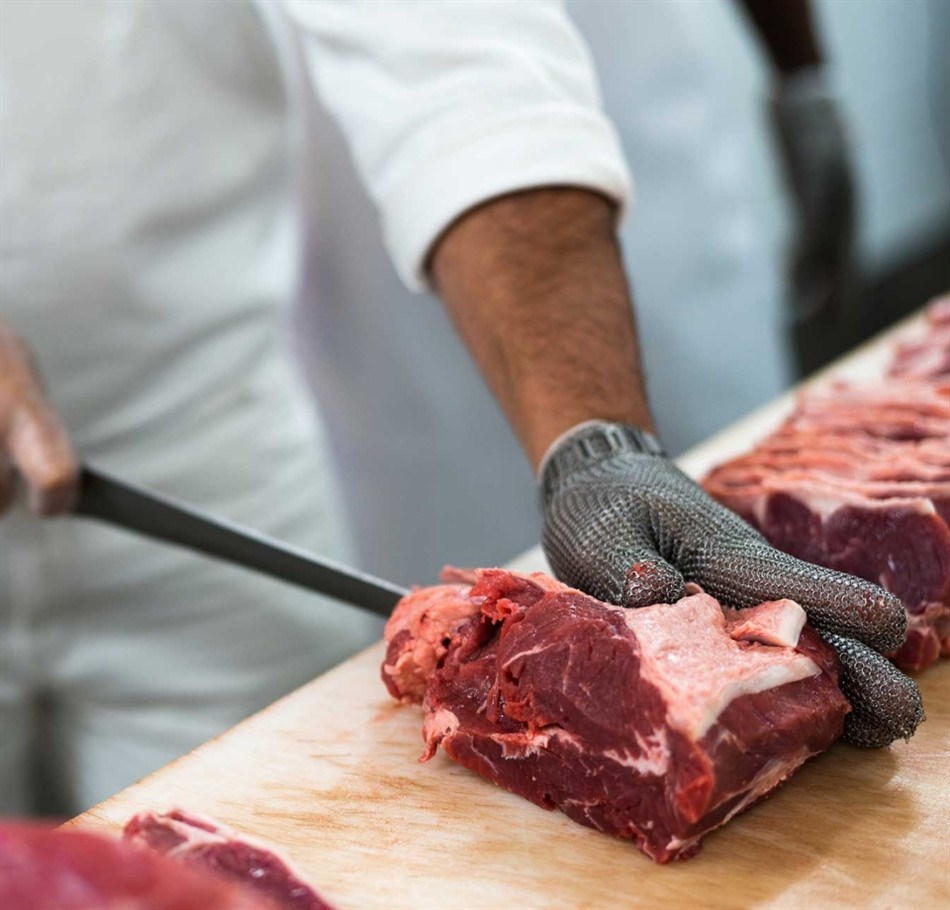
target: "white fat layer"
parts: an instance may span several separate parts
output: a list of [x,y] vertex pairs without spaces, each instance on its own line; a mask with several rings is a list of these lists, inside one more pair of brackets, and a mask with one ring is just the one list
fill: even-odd
[[777,492],[787,495],[802,503],[824,523],[839,509],[851,506],[867,511],[880,510],[899,510],[909,514],[936,515],[936,509],[932,500],[924,497],[895,497],[876,499],[837,487],[829,483],[798,481],[785,485],[778,476],[774,481],[762,482],[762,495],[757,496],[753,509],[757,524],[764,526],[770,495]]
[[807,617],[802,607],[795,602],[787,599],[762,604],[751,610],[738,614],[738,622],[729,630],[732,638],[759,642],[765,644],[791,648],[796,647]]
[[666,704],[668,724],[692,740],[698,740],[710,729],[724,709],[736,698],[761,692],[816,675],[821,671],[810,658],[788,647],[740,644],[730,637],[722,608],[713,597],[700,593],[682,599],[675,604],[661,605],[624,612],[624,620],[637,637],[640,647],[641,675],[658,689]]
[[456,732],[459,726],[459,719],[455,713],[441,706],[436,712],[426,714],[423,725],[423,738],[428,742],[435,738],[441,739]]
[[502,747],[503,757],[507,759],[519,759],[531,757],[538,754],[549,746],[552,739],[556,740],[561,744],[569,745],[579,752],[585,751],[585,744],[579,737],[557,725],[551,725],[535,732],[495,733],[488,737]]
[[[604,750],[603,757],[615,763],[633,770],[642,775],[662,776],[669,769],[670,751],[666,729],[661,728],[645,736],[636,731],[635,736],[637,751],[632,753],[628,748]],[[522,759],[535,756],[548,747],[553,739],[561,746],[568,745],[580,753],[588,751],[584,741],[574,734],[557,725],[551,725],[535,732],[495,733],[488,737],[502,748],[503,757],[507,759]]]
[[[642,775],[662,776],[668,770],[670,759],[669,743],[665,729],[659,729],[646,736],[636,731],[635,736],[638,751],[634,754],[628,748],[604,750],[603,757],[615,763],[633,770]],[[552,739],[562,746],[569,745],[579,752],[588,751],[585,743],[577,736],[555,724],[535,732],[499,733],[492,734],[488,737],[500,746],[504,759],[522,759],[535,756],[550,746]]]
[[506,759],[522,759],[535,756],[548,746],[553,731],[545,730],[537,733],[513,733],[492,734],[488,737],[502,747],[502,756]]
[[667,735],[665,729],[660,729],[645,737],[638,732],[634,733],[639,750],[639,754],[633,754],[625,748],[621,751],[612,749],[603,752],[603,756],[622,766],[627,767],[642,775],[663,776],[669,768],[670,758],[670,753]]
[[[803,608],[791,601],[783,601],[787,606],[778,614],[776,624],[771,631],[771,640],[761,639],[769,644],[795,648],[805,624],[806,620],[806,615]],[[788,609],[789,606],[795,609]]]

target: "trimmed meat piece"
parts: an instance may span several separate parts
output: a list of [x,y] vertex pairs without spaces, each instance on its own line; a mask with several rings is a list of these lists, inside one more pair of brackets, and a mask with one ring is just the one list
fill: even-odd
[[124,838],[128,843],[154,851],[196,868],[211,872],[223,879],[238,883],[253,891],[271,910],[333,910],[316,893],[303,876],[266,844],[241,834],[213,820],[175,808],[167,813],[140,812],[125,825]]
[[[840,735],[849,706],[837,686],[837,657],[804,622],[804,612],[792,601],[779,601],[741,612],[724,610],[713,598],[696,590],[676,603],[629,611],[603,603],[541,574],[521,575],[501,570],[480,570],[474,585],[456,584],[413,592],[402,600],[386,629],[388,649],[382,672],[394,697],[418,702],[418,679],[428,674],[423,700],[425,760],[440,746],[453,760],[546,809],[559,808],[577,822],[635,842],[642,851],[659,863],[696,854],[703,835],[752,805],[789,777],[807,758],[827,748]],[[429,645],[417,645],[405,633],[413,627],[423,613]],[[795,639],[794,646],[768,643]],[[433,632],[443,616],[442,636]]]

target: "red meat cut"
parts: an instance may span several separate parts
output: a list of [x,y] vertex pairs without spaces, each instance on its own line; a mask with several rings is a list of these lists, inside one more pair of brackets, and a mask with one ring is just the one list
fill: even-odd
[[253,891],[272,910],[332,910],[288,861],[277,855],[270,846],[237,832],[211,819],[176,809],[163,814],[147,811],[138,813],[125,825],[124,838],[129,843],[159,853],[188,865],[213,873],[220,878],[238,883]]
[[950,295],[946,295],[932,303],[928,309],[924,329],[914,333],[914,337],[906,339],[897,346],[888,374],[895,376],[950,380]]
[[455,582],[412,592],[401,601],[386,627],[387,653],[381,676],[395,699],[424,704],[425,760],[440,746],[456,762],[546,809],[558,808],[579,823],[632,841],[658,863],[698,852],[701,838],[771,792],[810,757],[826,749],[841,733],[849,705],[837,686],[838,658],[807,625],[799,605],[781,600],[740,612],[728,610],[697,589],[676,603],[631,610],[604,604],[541,573],[525,576],[497,569],[450,575]]
[[40,823],[0,823],[0,906],[5,910],[198,910],[275,910],[275,906],[253,892],[198,869],[191,869],[156,853],[85,831],[63,831]]
[[787,421],[749,452],[713,469],[702,482],[708,493],[758,528],[772,545],[802,559],[874,581],[901,598],[908,613],[907,639],[891,659],[904,670],[919,670],[950,654],[950,375],[950,297],[931,306],[923,333],[897,345],[886,382],[855,384],[834,383],[803,393]]

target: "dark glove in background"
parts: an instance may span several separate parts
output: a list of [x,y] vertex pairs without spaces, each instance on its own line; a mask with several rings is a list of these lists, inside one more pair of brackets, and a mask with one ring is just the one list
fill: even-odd
[[907,618],[900,600],[872,583],[798,560],[771,547],[750,525],[711,498],[662,454],[658,444],[650,435],[623,425],[596,422],[582,425],[555,445],[542,467],[543,547],[554,574],[562,581],[609,603],[632,607],[674,602],[684,595],[685,582],[694,582],[728,606],[745,607],[786,597],[801,604],[813,626],[837,650],[842,664],[841,687],[854,708],[846,720],[845,738],[858,745],[877,747],[911,736],[924,715],[917,685],[878,653],[896,650],[903,641]]
[[771,124],[784,178],[791,198],[793,231],[789,256],[788,307],[800,376],[812,372],[853,344],[859,330],[859,285],[856,263],[855,234],[855,185],[844,121],[820,67],[811,67],[783,76],[775,83],[769,103]]

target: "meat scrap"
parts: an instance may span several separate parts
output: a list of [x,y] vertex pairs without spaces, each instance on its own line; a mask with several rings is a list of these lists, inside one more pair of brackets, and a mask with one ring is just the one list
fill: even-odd
[[887,380],[862,384],[835,383],[803,393],[787,421],[749,452],[713,469],[702,482],[707,492],[758,528],[772,545],[802,559],[872,580],[902,599],[908,615],[908,638],[891,659],[904,670],[919,670],[950,654],[950,368],[950,296],[931,305],[923,331],[897,345]]
[[914,332],[912,337],[905,339],[897,346],[889,371],[890,375],[922,378],[950,380],[950,293],[936,300],[929,306],[923,330]]
[[151,851],[144,851],[130,844],[89,832],[60,830],[41,823],[6,822],[0,825],[0,906],[5,910],[199,910],[275,910],[279,908],[253,891],[196,868],[192,869]]
[[432,758],[438,747],[459,764],[546,809],[558,808],[578,823],[630,840],[658,863],[690,857],[699,850],[701,838],[771,792],[810,757],[826,749],[841,733],[850,706],[837,687],[838,665],[834,652],[805,624],[804,611],[792,601],[777,601],[737,613],[697,589],[676,603],[631,610],[604,604],[539,572],[528,576],[491,568],[470,574],[471,583],[449,583],[412,592],[400,602],[386,628],[387,651],[381,677],[395,699],[423,704],[424,759]]
[[163,814],[147,811],[138,813],[125,825],[123,837],[127,843],[153,851],[246,887],[270,910],[332,910],[298,872],[269,846],[208,818],[176,809]]

